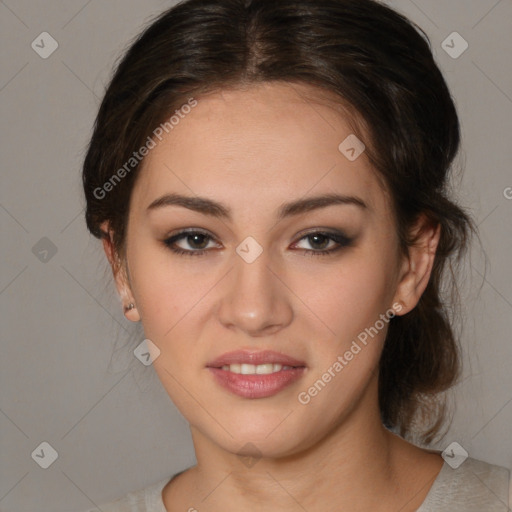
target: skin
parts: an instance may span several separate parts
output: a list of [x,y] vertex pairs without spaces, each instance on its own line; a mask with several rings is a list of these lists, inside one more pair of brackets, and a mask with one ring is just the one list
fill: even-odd
[[[110,241],[103,241],[123,304],[134,303],[137,307],[126,313],[128,320],[142,321],[146,335],[161,351],[152,364],[172,400],[189,422],[198,464],[171,481],[161,493],[167,510],[322,511],[414,511],[422,502],[444,462],[438,453],[420,449],[386,430],[381,424],[378,406],[378,364],[388,324],[305,406],[298,401],[298,393],[305,391],[350,347],[353,340],[394,305],[397,316],[414,309],[428,282],[439,238],[439,228],[420,221],[415,228],[422,233],[419,242],[406,256],[400,255],[390,200],[364,153],[352,163],[337,148],[353,131],[341,112],[321,101],[314,102],[306,85],[266,84],[245,89],[224,91],[197,98],[198,104],[147,156],[132,194],[127,233],[126,257],[118,266]],[[306,362],[305,376],[276,395],[262,399],[247,399],[232,394],[217,384],[204,366],[223,353],[243,348],[278,351]],[[333,205],[277,221],[276,212],[284,202],[334,192],[358,197],[368,205],[365,209],[352,205]],[[232,220],[216,218],[175,205],[147,211],[147,207],[164,193],[208,197],[232,209]],[[185,228],[197,228],[210,233],[211,239],[182,239],[175,244],[187,251],[206,249],[199,257],[174,254],[163,241]],[[330,255],[305,255],[304,249],[320,251],[338,246],[328,239],[303,238],[316,230],[341,231],[355,241]],[[238,245],[250,235],[264,250],[250,265],[235,252]],[[257,457],[255,465],[247,466],[238,454],[248,442],[244,455]]]

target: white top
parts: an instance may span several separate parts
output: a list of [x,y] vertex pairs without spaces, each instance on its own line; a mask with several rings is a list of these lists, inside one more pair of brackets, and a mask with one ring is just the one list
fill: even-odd
[[[457,469],[453,469],[445,462],[421,506],[416,511],[421,512],[510,512],[512,504],[512,485],[511,472],[506,468],[481,461],[476,459],[468,458]],[[162,490],[170,480],[167,478],[140,490],[128,493],[125,497],[99,507],[102,512],[167,512],[162,499]],[[98,512],[98,509],[91,509],[86,512]]]

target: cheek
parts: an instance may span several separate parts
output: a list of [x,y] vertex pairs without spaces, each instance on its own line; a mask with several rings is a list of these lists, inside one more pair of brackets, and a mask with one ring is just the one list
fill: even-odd
[[394,277],[391,258],[386,258],[386,250],[373,251],[368,249],[359,251],[346,258],[342,258],[339,265],[334,265],[314,273],[306,273],[296,277],[294,291],[301,297],[312,313],[324,323],[323,331],[331,339],[336,336],[342,344],[350,340],[366,328],[374,324],[381,314],[385,314],[390,307],[394,292],[393,281]]
[[[325,279],[324,293],[317,288],[312,288],[316,292],[308,297],[308,305],[328,326],[331,332],[325,330],[327,337],[316,338],[314,349],[314,364],[297,398],[297,403],[306,411],[311,421],[333,423],[340,421],[340,415],[347,415],[361,399],[378,366],[391,315],[390,310],[392,295],[391,271],[387,273],[383,260],[372,256],[367,258],[359,257],[338,272],[335,278]],[[326,404],[331,404],[327,411]]]
[[[186,320],[186,315],[195,307],[202,296],[208,288],[208,282],[205,278],[204,273],[195,272],[193,260],[188,266],[181,264],[176,265],[176,258],[160,248],[155,247],[155,241],[150,241],[148,250],[134,247],[129,257],[133,291],[140,311],[145,332],[148,337],[152,336],[156,339],[163,339],[166,335],[170,335],[180,323]],[[141,243],[139,247],[145,245]]]
[[153,342],[159,349],[159,355],[153,362],[153,367],[167,392],[177,407],[183,412],[198,405],[191,401],[187,391],[193,392],[203,376],[205,360],[205,347],[202,346],[203,340],[208,341],[211,337],[201,335],[211,309],[208,293],[220,279],[218,272],[205,270],[205,266],[198,263],[190,257],[182,260],[170,255],[158,248],[147,250],[133,248],[130,258],[130,269],[132,276],[133,291],[140,311],[145,337]]

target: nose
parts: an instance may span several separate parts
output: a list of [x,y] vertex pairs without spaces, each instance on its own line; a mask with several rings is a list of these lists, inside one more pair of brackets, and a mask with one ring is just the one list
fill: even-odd
[[234,267],[229,273],[222,289],[217,311],[218,318],[224,327],[241,331],[251,336],[264,336],[276,333],[290,324],[294,316],[294,312],[290,301],[292,293],[285,284],[286,280],[270,267],[266,251],[265,250],[252,264],[247,262],[235,254],[234,259]]

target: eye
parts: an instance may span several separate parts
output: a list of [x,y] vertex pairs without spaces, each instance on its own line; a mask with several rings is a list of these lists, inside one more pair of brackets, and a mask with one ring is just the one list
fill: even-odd
[[[205,231],[194,229],[189,229],[178,233],[168,238],[163,242],[170,250],[179,255],[194,256],[199,256],[203,255],[209,251],[208,245],[215,239]],[[340,232],[335,232],[313,231],[302,237],[299,242],[304,240],[312,246],[318,248],[310,249],[303,249],[303,255],[329,255],[351,244],[352,240]],[[179,241],[189,247],[178,246]]]
[[321,256],[329,255],[351,244],[352,240],[340,232],[332,232],[314,231],[302,237],[299,242],[305,239],[311,246],[315,246],[318,248],[313,250],[305,249],[304,251],[304,255]]
[[[206,252],[208,245],[208,241],[214,239],[208,233],[198,230],[185,230],[163,241],[165,245],[176,254],[185,255],[196,256],[204,254]],[[183,247],[176,246],[177,242],[182,242],[183,240],[185,244],[192,248],[192,250],[181,248]]]

